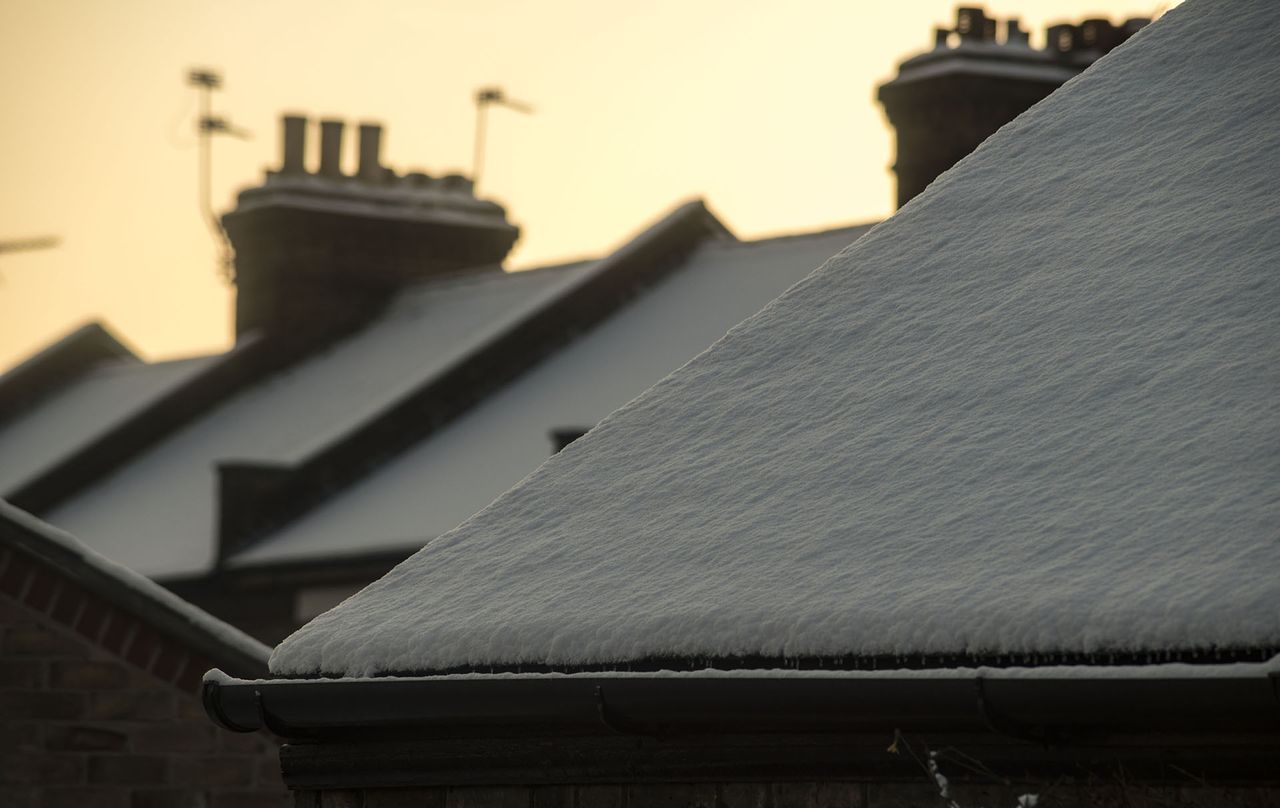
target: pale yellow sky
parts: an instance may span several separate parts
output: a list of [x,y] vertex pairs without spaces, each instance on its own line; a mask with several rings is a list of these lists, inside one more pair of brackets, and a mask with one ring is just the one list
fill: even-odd
[[[252,140],[218,139],[214,152],[213,200],[219,212],[233,206],[235,189],[256,183],[279,159],[278,115],[285,110],[385,123],[384,160],[399,170],[470,171],[476,86],[496,84],[538,108],[534,117],[493,109],[482,194],[500,200],[524,231],[509,264],[518,268],[605,251],[680,200],[700,195],[742,237],[883,218],[892,210],[892,141],[873,93],[901,58],[930,46],[932,26],[951,23],[955,4],[941,0],[900,0],[894,4],[848,0],[648,0],[642,4],[602,0],[387,0],[345,4],[310,0],[3,0],[0,4],[0,95],[5,107],[0,149],[0,241],[54,233],[63,239],[58,249],[0,255],[0,371],[85,320],[100,319],[149,359],[220,350],[230,343],[232,294],[217,272],[215,247],[197,207],[194,92],[184,84],[189,66],[210,66],[223,72],[226,88],[215,96],[215,110],[252,133]],[[1166,4],[1099,0],[1002,0],[985,5],[997,17],[1018,16],[1040,37],[1046,21],[1153,16]]]

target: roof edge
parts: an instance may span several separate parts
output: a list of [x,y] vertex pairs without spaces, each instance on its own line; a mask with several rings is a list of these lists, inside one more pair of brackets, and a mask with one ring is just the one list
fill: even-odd
[[338,738],[360,731],[388,732],[423,728],[507,733],[521,728],[586,733],[669,736],[732,733],[816,733],[853,730],[992,733],[1026,741],[1067,743],[1076,738],[1172,731],[1208,735],[1228,731],[1280,736],[1279,667],[1271,663],[1219,666],[1200,675],[1135,668],[1123,672],[1066,674],[1060,667],[1041,675],[1025,669],[1014,674],[984,668],[929,672],[889,671],[837,676],[807,676],[766,670],[749,677],[715,670],[683,675],[478,676],[323,680],[237,680],[215,669],[204,675],[203,699],[207,714],[221,727],[244,733],[266,728],[288,740]]
[[363,324],[362,317],[353,316],[349,321],[334,322],[329,329],[301,330],[285,335],[250,334],[244,337],[207,367],[132,414],[103,434],[86,443],[45,471],[6,495],[10,502],[22,509],[37,514],[47,512],[253,383],[316,352]]
[[266,645],[182,599],[142,575],[108,560],[72,536],[0,499],[0,543],[9,546],[65,575],[104,600],[204,656],[244,675],[258,675],[266,672],[270,650]]
[[134,351],[100,322],[91,321],[76,328],[0,375],[0,423],[18,414],[37,399],[86,372],[95,365],[107,359],[119,359],[138,362],[142,361]]

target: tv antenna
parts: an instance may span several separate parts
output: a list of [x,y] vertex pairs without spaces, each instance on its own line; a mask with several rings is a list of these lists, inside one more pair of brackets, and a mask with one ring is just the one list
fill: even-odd
[[220,261],[223,274],[229,278],[233,261],[230,244],[213,208],[211,196],[211,155],[212,138],[216,135],[228,135],[247,140],[249,132],[232,126],[225,117],[214,115],[212,111],[212,92],[222,87],[222,77],[218,72],[204,67],[189,70],[188,85],[196,88],[200,99],[200,114],[197,120],[197,132],[199,143],[198,189],[200,211],[223,252]]
[[32,250],[53,248],[59,245],[61,241],[59,237],[50,235],[18,239],[0,240],[0,254],[28,251]]
[[486,135],[487,112],[488,106],[496,104],[526,114],[533,114],[534,110],[530,105],[508,98],[500,86],[481,87],[475,94],[477,114],[472,175],[473,189],[477,188],[483,166]]
[[9,240],[0,240],[0,254],[7,253],[52,248],[60,245],[60,238],[56,236],[41,236],[29,238]]

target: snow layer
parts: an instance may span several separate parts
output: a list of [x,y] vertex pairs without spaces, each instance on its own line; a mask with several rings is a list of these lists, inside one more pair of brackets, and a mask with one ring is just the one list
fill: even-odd
[[70,454],[109,431],[122,421],[179,386],[206,368],[216,357],[210,356],[148,364],[132,359],[109,360],[89,371],[16,418],[0,426],[0,493],[11,493]]
[[228,460],[289,464],[305,458],[311,451],[365,420],[476,349],[516,318],[541,306],[543,300],[591,266],[582,264],[509,275],[501,273],[429,283],[405,292],[379,321],[327,350],[240,393],[108,477],[52,511],[47,517],[117,562],[150,576],[170,576],[201,573],[211,568],[215,553],[217,463]]
[[79,558],[84,564],[108,575],[152,602],[185,619],[193,628],[250,657],[265,662],[271,650],[264,644],[173,594],[168,590],[143,576],[108,559],[86,546],[75,537],[13,506],[4,500],[0,500],[0,520],[20,524],[50,542],[60,546]]
[[708,241],[665,280],[415,448],[300,519],[231,560],[231,565],[270,563],[389,549],[413,550],[464,521],[540,465],[553,452],[549,432],[557,428],[588,428],[708,347],[734,325],[754,313],[869,228],[865,226],[754,242]]
[[1096,651],[1280,644],[1280,229],[1280,6],[1270,0],[1190,1],[1153,24],[1005,128],[896,215],[465,523],[283,642],[271,658],[275,674],[412,672],[491,663],[582,663],[673,656]]

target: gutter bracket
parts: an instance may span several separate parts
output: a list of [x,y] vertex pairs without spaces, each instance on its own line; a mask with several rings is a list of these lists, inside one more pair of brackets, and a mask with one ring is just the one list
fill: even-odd
[[657,737],[640,724],[618,715],[609,708],[606,702],[602,685],[597,685],[594,690],[598,718],[601,724],[610,731],[619,735],[636,735],[652,737]]
[[292,739],[301,737],[305,734],[290,727],[286,724],[273,718],[266,709],[262,691],[258,688],[254,688],[253,695],[255,709],[261,726],[280,738]]
[[1056,744],[1059,739],[1047,728],[1039,728],[1019,723],[1001,715],[993,709],[986,695],[983,676],[974,679],[978,709],[988,729],[994,733],[1041,745],[1046,749]]
[[201,693],[201,700],[206,713],[216,724],[230,731],[245,733],[257,731],[258,727],[248,727],[237,724],[228,719],[221,707],[221,685],[216,681],[207,678],[202,682]]

